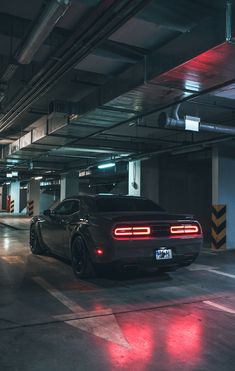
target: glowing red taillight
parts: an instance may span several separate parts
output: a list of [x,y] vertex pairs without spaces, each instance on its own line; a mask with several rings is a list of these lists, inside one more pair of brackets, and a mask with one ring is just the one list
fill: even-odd
[[100,256],[103,255],[104,251],[102,248],[96,248],[96,251],[95,249],[96,254]]
[[119,226],[114,229],[113,232],[115,238],[135,237],[146,237],[150,236],[151,232],[151,231],[150,227],[144,226]]
[[197,234],[201,234],[201,231],[199,225],[195,224],[184,224],[182,225],[174,225],[170,227],[170,234],[175,235],[188,235]]

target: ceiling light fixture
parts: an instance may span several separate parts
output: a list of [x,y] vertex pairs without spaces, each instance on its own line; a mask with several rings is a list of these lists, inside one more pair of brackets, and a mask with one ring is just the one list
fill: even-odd
[[40,176],[36,176],[35,178],[34,176],[34,180],[40,180],[44,177]]
[[98,166],[99,169],[103,169],[110,168],[115,166],[115,163],[107,163],[99,165]]

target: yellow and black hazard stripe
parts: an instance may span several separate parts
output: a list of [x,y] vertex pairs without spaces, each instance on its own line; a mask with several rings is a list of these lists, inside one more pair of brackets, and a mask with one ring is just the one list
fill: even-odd
[[213,205],[212,208],[212,221],[211,242],[211,248],[215,250],[225,250],[226,248],[226,205]]
[[29,216],[33,216],[34,210],[34,201],[32,200],[33,201],[28,201],[28,214]]
[[11,200],[10,205],[10,213],[14,213],[14,200]]

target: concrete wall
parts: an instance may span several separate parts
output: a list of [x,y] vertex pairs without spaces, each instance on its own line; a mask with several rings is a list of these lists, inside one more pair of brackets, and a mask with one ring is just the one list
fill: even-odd
[[140,196],[141,194],[141,161],[137,160],[139,161],[133,161],[129,162],[128,181],[128,195],[133,196]]
[[141,196],[150,199],[158,204],[159,200],[159,168],[158,159],[154,158],[156,159],[145,160],[141,162]]
[[7,199],[8,189],[7,185],[3,185],[2,190],[2,209],[5,210],[6,210],[7,206]]
[[159,176],[159,203],[170,212],[183,213],[192,213],[200,222],[202,225],[206,241],[210,239],[211,215],[211,206],[212,202],[211,197],[211,160],[210,158],[198,160],[190,160],[189,154],[188,156],[175,157],[171,156],[160,161]]
[[20,189],[20,212],[22,212],[27,206],[27,189]]
[[40,199],[40,208],[39,212],[41,213],[45,210],[51,207],[54,203],[59,201],[60,197],[60,193],[58,189],[58,191],[53,191],[53,192],[49,190],[43,190],[45,191],[41,192]]

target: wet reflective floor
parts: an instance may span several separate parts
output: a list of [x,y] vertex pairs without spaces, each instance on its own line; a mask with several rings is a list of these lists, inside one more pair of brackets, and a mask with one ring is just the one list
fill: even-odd
[[115,275],[107,274],[103,277],[90,280],[78,280],[74,277],[69,264],[51,256],[34,256],[29,252],[27,224],[19,230],[0,225],[0,370],[9,371],[48,371],[135,370],[185,370],[234,371],[235,325],[235,299],[234,295],[235,275],[235,252],[215,253],[204,250],[196,263],[189,267],[167,274],[159,274],[155,272],[135,272]]

